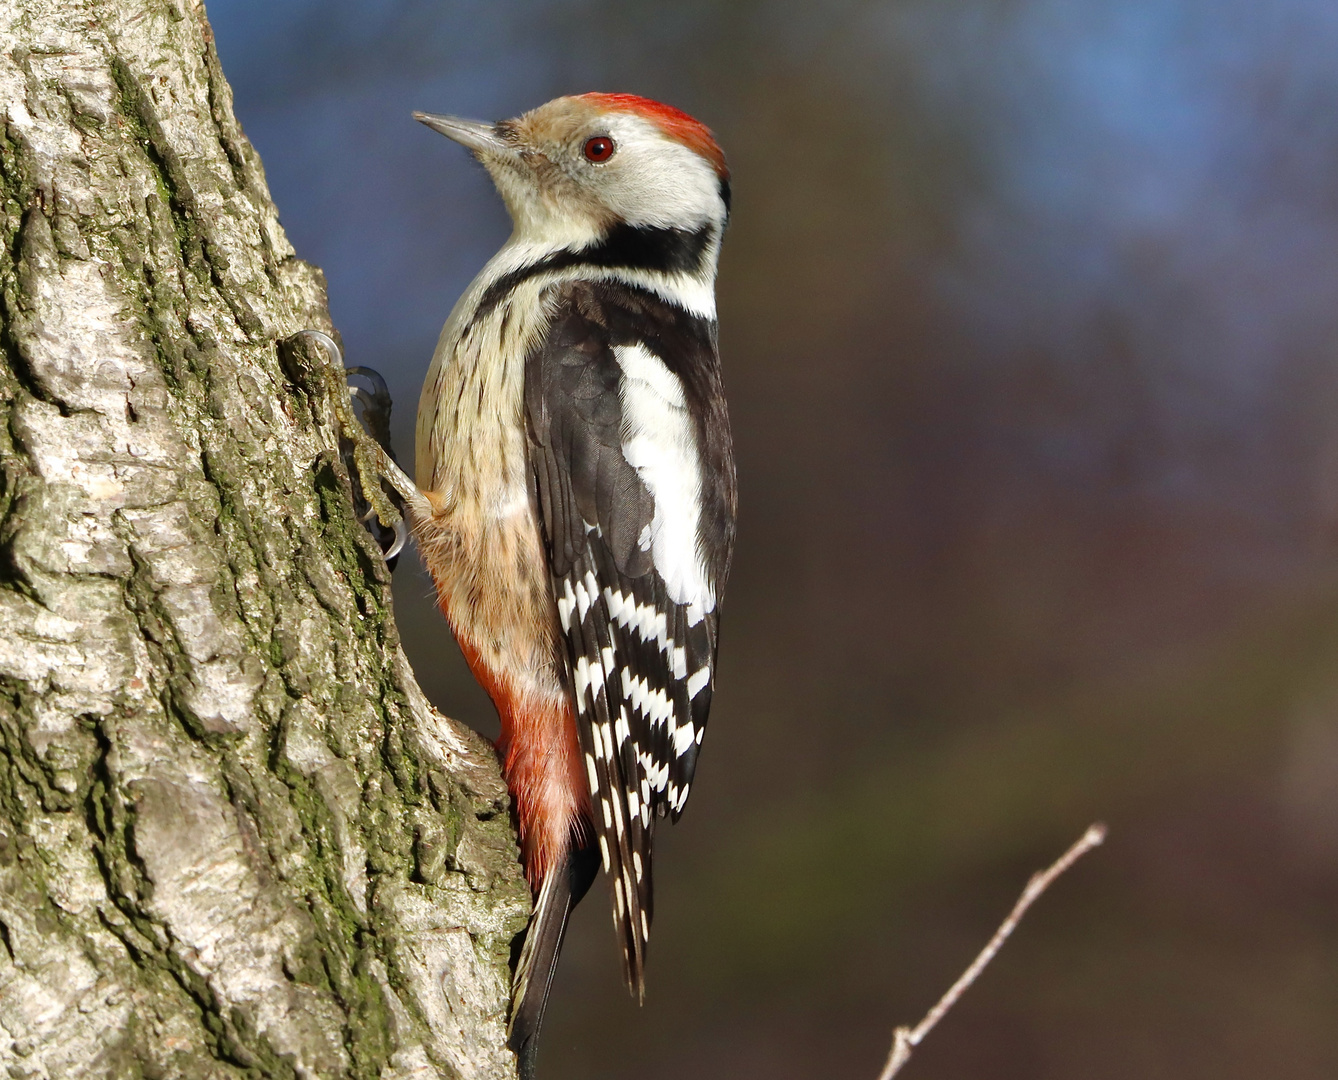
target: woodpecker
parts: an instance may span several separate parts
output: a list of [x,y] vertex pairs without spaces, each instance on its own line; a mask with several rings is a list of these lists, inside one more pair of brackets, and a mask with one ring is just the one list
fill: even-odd
[[630,94],[592,93],[556,99],[514,119],[489,124],[418,112],[414,117],[469,149],[488,171],[514,222],[512,235],[471,284],[448,317],[424,383],[416,431],[416,482],[425,498],[411,505],[411,526],[447,618],[471,670],[494,701],[502,725],[498,747],[516,814],[523,861],[536,906],[514,974],[509,1040],[524,1077],[532,1076],[539,1029],[569,914],[604,866],[629,990],[643,1001],[645,960],[652,915],[652,840],[657,817],[677,820],[688,797],[714,687],[719,609],[735,539],[736,476],[718,352],[714,283],[721,240],[730,212],[730,178],[722,152],[707,127],[676,108]]

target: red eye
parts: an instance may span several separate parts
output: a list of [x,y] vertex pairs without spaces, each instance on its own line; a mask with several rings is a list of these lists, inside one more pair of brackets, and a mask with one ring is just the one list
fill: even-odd
[[601,163],[610,159],[615,149],[615,144],[609,136],[593,136],[584,143],[584,155],[590,162]]

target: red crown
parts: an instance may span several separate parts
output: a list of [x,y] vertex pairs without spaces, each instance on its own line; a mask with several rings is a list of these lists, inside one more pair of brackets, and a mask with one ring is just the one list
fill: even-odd
[[729,180],[729,172],[723,153],[709,128],[678,108],[633,94],[591,92],[579,97],[605,110],[631,112],[642,116],[653,122],[668,136],[680,142],[710,162],[721,180]]

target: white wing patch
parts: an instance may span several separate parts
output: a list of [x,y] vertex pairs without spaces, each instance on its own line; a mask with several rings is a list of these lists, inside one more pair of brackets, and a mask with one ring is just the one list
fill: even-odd
[[698,548],[698,527],[701,511],[701,465],[692,420],[687,411],[681,382],[658,357],[639,344],[616,347],[613,351],[623,373],[620,392],[624,420],[622,450],[624,457],[636,470],[654,500],[655,509],[648,536],[653,565],[666,585],[669,598],[698,612],[712,612],[716,599]]

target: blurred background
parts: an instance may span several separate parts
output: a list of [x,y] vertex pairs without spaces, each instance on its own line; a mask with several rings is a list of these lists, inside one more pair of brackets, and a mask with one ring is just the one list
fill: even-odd
[[[658,837],[657,914],[644,1010],[626,998],[603,893],[579,908],[544,1031],[544,1078],[874,1078],[896,1023],[916,1021],[982,945],[1029,876],[1099,818],[1112,837],[1042,901],[991,969],[915,1056],[907,1078],[1282,1078],[1338,1077],[1338,63],[1338,7],[1329,0],[686,0],[675,5],[609,1],[214,0],[208,5],[240,119],[263,157],[273,193],[298,254],[323,267],[350,361],[380,368],[395,394],[398,453],[408,461],[421,378],[450,305],[509,231],[484,172],[460,148],[410,120],[413,108],[501,119],[568,91],[630,90],[679,105],[714,127],[734,169],[734,210],[719,283],[721,338],[741,475],[741,532],[726,604],[717,703],[687,817]],[[395,575],[399,622],[422,683],[441,709],[495,734],[491,707],[466,674],[412,554]]]

